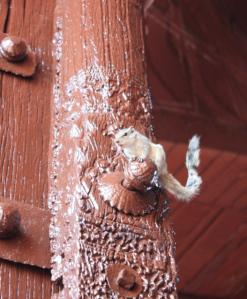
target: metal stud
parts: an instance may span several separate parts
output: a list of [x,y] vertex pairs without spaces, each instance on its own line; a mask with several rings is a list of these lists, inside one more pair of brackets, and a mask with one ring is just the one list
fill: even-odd
[[142,280],[140,276],[135,270],[130,267],[126,265],[120,264],[112,264],[108,266],[107,273],[107,278],[109,285],[113,291],[119,294],[122,299],[122,297],[127,298],[135,298],[141,293],[142,289]]
[[11,62],[16,62],[23,61],[27,56],[28,51],[28,47],[25,41],[22,39],[18,37],[7,36],[1,41],[0,48],[0,53],[2,56],[2,57]]
[[10,203],[0,203],[0,238],[10,238],[17,234],[20,230],[20,226],[21,218],[20,214],[17,208],[16,208]]
[[136,283],[135,275],[126,269],[122,269],[119,273],[116,280],[116,281],[120,288],[121,287],[127,290],[130,290],[134,288]]

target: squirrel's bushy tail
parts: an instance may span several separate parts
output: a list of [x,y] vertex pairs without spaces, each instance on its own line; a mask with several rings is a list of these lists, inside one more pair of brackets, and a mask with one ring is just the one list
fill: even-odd
[[189,143],[188,150],[186,156],[186,165],[188,172],[188,177],[187,182],[185,186],[181,185],[173,175],[169,173],[164,173],[162,180],[164,183],[164,188],[178,199],[184,201],[189,201],[199,192],[202,181],[201,177],[198,175],[197,168],[200,163],[199,153],[200,155],[199,141],[199,137],[195,135],[192,138]]

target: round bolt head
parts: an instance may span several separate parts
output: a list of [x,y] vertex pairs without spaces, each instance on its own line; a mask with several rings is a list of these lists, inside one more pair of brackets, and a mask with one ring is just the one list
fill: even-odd
[[25,59],[27,55],[28,49],[26,42],[23,39],[16,37],[7,36],[1,41],[0,48],[1,55],[7,60],[11,62],[16,62],[21,61]]
[[107,273],[107,278],[109,285],[114,292],[118,293],[121,297],[128,298],[135,298],[141,293],[142,289],[142,280],[140,276],[135,270],[130,267],[126,265],[120,264],[112,264],[108,266]]
[[117,284],[121,287],[127,290],[130,290],[134,288],[136,281],[135,279],[135,275],[131,272],[126,269],[122,269],[119,273],[116,280]]
[[19,212],[17,208],[16,208],[10,203],[0,203],[0,238],[10,238],[17,234],[18,233],[20,229],[20,225],[21,217]]

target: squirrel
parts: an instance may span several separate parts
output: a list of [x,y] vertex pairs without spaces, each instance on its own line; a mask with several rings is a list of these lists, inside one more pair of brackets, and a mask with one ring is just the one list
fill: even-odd
[[189,202],[194,196],[198,194],[202,180],[198,174],[197,169],[200,163],[199,155],[200,151],[199,144],[199,137],[195,134],[189,142],[188,149],[186,155],[186,165],[188,172],[188,177],[186,185],[184,186],[170,173],[168,172],[166,160],[166,154],[162,145],[153,143],[150,139],[136,130],[132,126],[127,128],[121,129],[115,134],[114,142],[119,145],[127,159],[132,160],[136,159],[140,160],[149,159],[156,165],[159,179],[161,186],[179,200]]

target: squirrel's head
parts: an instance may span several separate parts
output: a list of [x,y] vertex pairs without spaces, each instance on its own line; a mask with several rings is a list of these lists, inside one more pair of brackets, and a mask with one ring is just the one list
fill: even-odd
[[125,128],[118,131],[115,136],[114,141],[117,144],[122,147],[125,147],[133,145],[135,142],[137,134],[137,131],[131,126],[132,127]]

